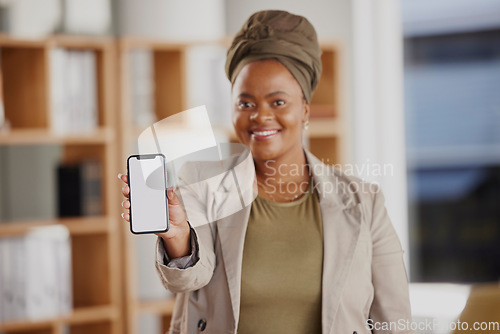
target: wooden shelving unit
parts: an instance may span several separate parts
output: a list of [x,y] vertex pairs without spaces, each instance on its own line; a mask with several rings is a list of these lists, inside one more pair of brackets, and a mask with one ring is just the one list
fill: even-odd
[[[120,90],[119,105],[121,149],[121,168],[125,171],[125,162],[127,157],[135,152],[133,146],[142,130],[134,125],[132,106],[130,98],[131,92],[130,54],[135,50],[149,50],[152,54],[155,91],[154,98],[154,112],[157,121],[187,109],[186,57],[188,48],[194,45],[207,45],[207,42],[186,44],[170,43],[164,41],[128,38],[122,38],[118,43],[119,64],[118,81],[121,85]],[[337,46],[333,43],[321,43],[322,50],[323,72],[320,83],[311,103],[311,118],[308,133],[308,141],[311,151],[326,163],[333,164],[338,164],[343,161],[344,131],[343,114],[339,106],[338,88],[338,69],[339,51]],[[129,231],[127,226],[123,227],[123,249],[127,250],[127,259],[123,264],[125,283],[124,288],[125,310],[128,333],[133,334],[137,333],[138,317],[144,314],[154,314],[160,317],[162,333],[168,329],[170,318],[174,303],[173,299],[144,301],[139,299],[137,295],[137,283],[135,279],[136,261],[134,238]],[[227,125],[213,125],[216,131],[226,134],[231,141],[237,141],[232,127]],[[220,40],[212,43],[227,48],[230,40]]]
[[[119,61],[118,80],[120,84],[120,92],[118,102],[120,111],[119,116],[121,147],[120,159],[121,165],[121,170],[126,171],[126,160],[129,155],[138,153],[134,145],[143,129],[134,124],[131,100],[131,75],[130,70],[131,52],[139,50],[147,50],[152,53],[153,67],[154,99],[154,115],[158,121],[186,109],[187,104],[186,81],[186,55],[187,45],[175,43],[166,43],[162,41],[131,38],[123,38],[118,41],[118,57]],[[128,334],[138,334],[138,318],[144,314],[154,314],[160,318],[162,333],[168,331],[174,303],[174,299],[140,300],[138,294],[138,283],[136,277],[137,264],[136,247],[133,236],[130,232],[129,227],[125,224],[122,229],[123,237],[123,248],[126,252],[126,259],[122,264],[124,283],[123,295],[125,299],[124,306],[125,321]],[[151,253],[151,260],[155,254]]]
[[[93,38],[70,36],[55,36],[40,40],[21,40],[0,34],[0,51],[4,96],[5,117],[10,123],[10,130],[0,132],[0,146],[28,145],[40,147],[44,145],[59,145],[63,151],[62,162],[80,162],[86,159],[99,160],[101,168],[102,216],[43,219],[36,219],[28,221],[0,222],[0,238],[23,235],[35,227],[61,224],[67,227],[71,236],[72,258],[72,282],[73,312],[59,317],[35,321],[28,319],[0,323],[0,333],[66,333],[69,328],[69,333],[119,334],[123,332],[120,261],[121,257],[120,244],[118,198],[120,186],[116,176],[116,152],[118,148],[116,130],[116,97],[113,85],[116,79],[115,42],[112,38]],[[90,51],[95,53],[98,120],[98,128],[92,132],[61,135],[52,132],[51,115],[52,107],[50,77],[50,51],[55,48]]]
[[[130,55],[131,51],[147,49],[152,52],[154,72],[154,113],[158,121],[187,109],[186,61],[188,48],[193,44],[168,43],[164,41],[129,38],[118,39],[69,36],[56,36],[40,40],[21,40],[0,34],[0,52],[4,90],[5,117],[10,121],[10,131],[0,133],[0,146],[37,145],[60,145],[63,149],[64,162],[76,162],[90,158],[100,160],[102,167],[103,215],[93,217],[74,217],[62,219],[41,219],[0,223],[0,238],[23,235],[35,227],[61,224],[67,227],[71,236],[72,246],[74,310],[71,314],[39,321],[23,320],[0,324],[0,333],[64,333],[69,328],[70,333],[91,333],[102,334],[137,333],[138,316],[149,314],[158,315],[163,333],[167,330],[174,305],[175,299],[139,300],[135,271],[137,270],[134,238],[127,225],[119,217],[119,190],[122,185],[116,178],[117,171],[125,171],[125,159],[135,151],[133,144],[142,130],[132,122]],[[98,128],[90,132],[61,135],[52,132],[49,58],[50,50],[57,47],[95,52],[97,62],[98,112]],[[339,163],[343,162],[344,132],[344,118],[339,103],[338,70],[339,52],[334,43],[323,43],[323,72],[320,83],[311,103],[312,111],[308,133],[309,147],[314,154],[327,163]],[[225,125],[215,127],[236,142],[232,127]],[[227,47],[228,40],[213,43]]]

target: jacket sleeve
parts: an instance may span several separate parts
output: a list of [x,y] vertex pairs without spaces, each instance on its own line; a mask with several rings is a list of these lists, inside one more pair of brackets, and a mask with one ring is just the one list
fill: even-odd
[[163,259],[163,264],[170,268],[185,269],[194,266],[199,259],[199,247],[195,232],[190,224],[190,240],[191,250],[190,254],[179,258],[170,259],[165,249],[164,244],[161,240],[161,237],[158,237],[158,241],[156,258],[161,262],[161,259]]
[[373,334],[390,333],[413,333],[410,324],[412,320],[411,315],[407,275],[403,260],[403,251],[399,240],[390,220],[386,210],[384,196],[378,187],[374,194],[371,222],[371,231],[373,243],[372,272],[372,281],[374,289],[374,298],[370,312],[370,317],[373,325],[379,323],[379,328],[382,328],[383,324],[393,324],[393,330],[383,331],[373,329]]
[[162,241],[159,237],[156,244],[156,254],[155,265],[159,276],[164,287],[174,293],[179,293],[197,290],[205,286],[211,280],[215,266],[215,253],[214,249],[215,231],[214,223],[210,223],[207,218],[206,207],[201,199],[203,192],[195,186],[190,185],[188,186],[182,186],[175,192],[182,200],[185,207],[189,205],[188,216],[187,218],[192,225],[191,232],[191,254],[186,257],[171,260],[165,263],[165,252]]

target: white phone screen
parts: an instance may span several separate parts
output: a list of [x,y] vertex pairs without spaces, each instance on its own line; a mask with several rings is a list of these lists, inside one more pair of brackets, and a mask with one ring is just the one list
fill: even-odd
[[130,192],[129,199],[131,204],[130,211],[130,227],[132,233],[145,233],[162,232],[168,230],[168,200],[166,196],[166,179],[165,156],[158,154],[148,155],[130,156],[128,159],[128,173]]

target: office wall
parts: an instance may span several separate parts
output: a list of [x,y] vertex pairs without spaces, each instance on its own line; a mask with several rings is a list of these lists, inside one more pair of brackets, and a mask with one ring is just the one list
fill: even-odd
[[119,35],[151,37],[182,41],[192,40],[215,39],[223,36],[225,31],[224,18],[224,0],[192,0],[188,1],[168,0],[120,0],[114,6]]

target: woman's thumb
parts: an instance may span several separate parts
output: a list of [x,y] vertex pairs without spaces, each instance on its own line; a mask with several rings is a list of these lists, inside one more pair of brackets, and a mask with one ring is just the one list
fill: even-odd
[[176,194],[175,195],[174,187],[171,187],[167,188],[167,195],[169,202],[169,204],[180,204],[180,201]]

